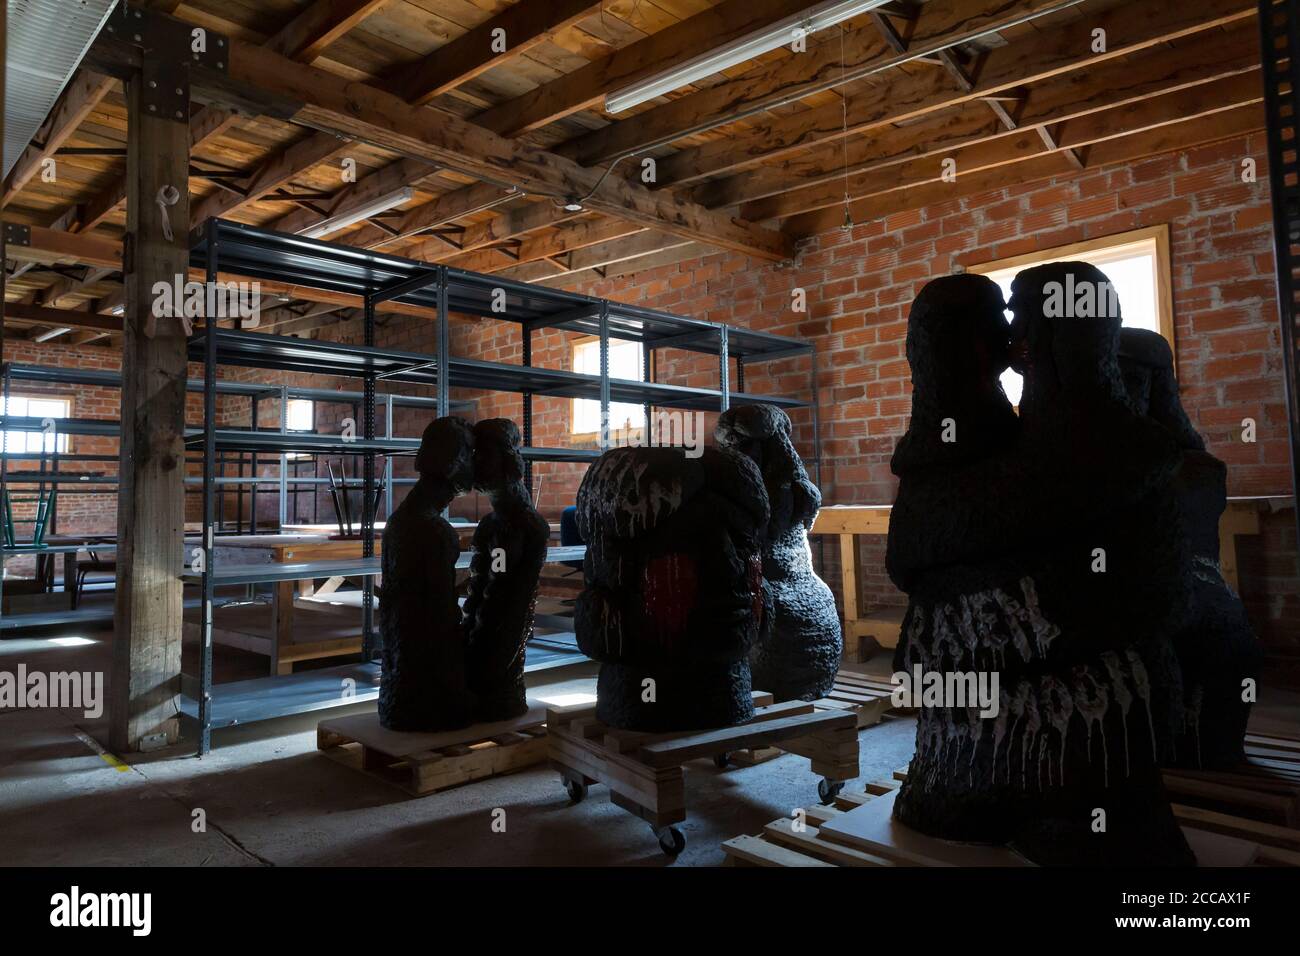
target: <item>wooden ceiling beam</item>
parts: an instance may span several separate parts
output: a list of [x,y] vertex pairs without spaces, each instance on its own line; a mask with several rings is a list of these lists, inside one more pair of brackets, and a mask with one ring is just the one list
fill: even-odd
[[[977,85],[967,93],[955,92],[944,77],[929,73],[910,75],[899,72],[868,93],[848,98],[847,121],[840,103],[759,121],[744,137],[732,137],[680,151],[658,161],[658,188],[670,188],[765,162],[774,162],[809,148],[867,130],[902,121],[1082,69],[1094,70],[1105,62],[1201,32],[1238,23],[1254,17],[1255,5],[1251,0],[1145,0],[1140,4],[1125,4],[987,52],[972,73]],[[1092,52],[1094,29],[1104,29],[1109,40],[1106,53]]]
[[[1049,126],[1070,128],[1097,115],[1101,124],[1119,120],[1118,108],[1134,105],[1156,111],[1175,108],[1176,103],[1198,106],[1198,98],[1205,98],[1204,109],[1218,105],[1206,86],[1236,79],[1241,82],[1230,86],[1235,105],[1245,101],[1238,92],[1260,82],[1253,29],[1244,24],[1235,38],[1216,33],[1206,35],[1202,41],[1166,49],[1133,63],[1118,60],[1090,72],[1088,86],[1059,79],[1029,91],[1020,113],[1020,132]],[[1033,145],[1033,141],[1000,128],[968,115],[940,116],[905,128],[881,130],[881,135],[849,145],[850,193],[857,179],[879,175],[875,171],[902,163],[929,162],[938,173],[939,156],[956,158],[958,176],[969,169],[966,150],[982,144],[995,153],[1006,143]],[[834,143],[818,153],[826,161],[822,167],[756,171],[727,184],[727,196],[746,188],[771,194],[740,204],[740,214],[757,222],[842,203],[845,190],[843,145]],[[1061,147],[1059,128],[1050,145],[1042,144],[1050,151]],[[1186,91],[1184,100],[1169,100],[1168,95]],[[1078,145],[1080,140],[1076,129],[1069,138]]]
[[[586,208],[619,217],[645,228],[657,228],[777,262],[792,257],[793,243],[779,233],[671,197],[578,164],[537,147],[504,138],[476,124],[423,107],[415,107],[382,90],[294,62],[265,49],[231,39],[228,69],[223,72],[202,67],[191,70],[194,87],[217,103],[257,103],[263,111],[336,136],[362,140],[409,157],[419,157],[485,182],[511,183],[528,192],[559,200],[576,199]],[[139,59],[139,51],[118,40],[101,36],[87,55],[91,62],[119,71],[132,69]],[[232,201],[223,197],[200,203],[201,217],[225,212]],[[254,186],[265,186],[280,179],[264,168]],[[287,166],[281,156],[268,165],[277,168]],[[312,145],[324,156],[330,150]],[[315,135],[303,142],[314,145]]]
[[[952,201],[963,197],[1009,187],[1020,188],[1027,184],[1075,174],[1071,164],[1058,153],[1043,153],[1023,162],[998,166],[960,176],[956,183],[930,181],[858,199],[849,206],[853,223],[862,223],[895,213]],[[1094,169],[1236,137],[1264,128],[1264,113],[1260,104],[1251,104],[1098,143],[1089,149],[1089,166]],[[790,219],[785,226],[798,235],[816,234],[839,225],[843,220],[839,210],[821,210]]]
[[315,0],[292,20],[277,32],[267,45],[276,52],[309,63],[321,56],[325,49],[369,16],[387,4],[391,0]]
[[809,0],[725,0],[720,4],[654,33],[613,53],[515,98],[481,112],[474,117],[474,122],[503,135],[514,136],[602,103],[605,94],[705,53],[807,8]]
[[5,182],[2,206],[7,206],[18,192],[40,171],[44,162],[52,157],[97,106],[116,81],[113,77],[82,68],[70,81],[33,138],[17,159]]
[[671,265],[708,255],[715,251],[706,245],[698,243],[690,243],[685,245],[658,251],[626,260],[607,267],[595,267],[579,272],[533,278],[524,280],[551,287],[570,288],[580,282],[594,278],[613,279]]
[[13,302],[4,305],[4,316],[6,320],[13,319],[51,327],[95,331],[105,333],[122,332],[123,326],[121,317],[109,317],[72,309],[59,309]]
[[[267,46],[286,56],[306,62],[313,62],[327,46],[389,0],[316,0],[267,41]],[[126,198],[125,176],[120,176],[84,205],[84,211],[76,218],[75,231],[86,231],[94,228],[121,207]],[[204,105],[190,119],[190,154],[205,143],[223,134],[239,121],[239,115],[233,111]],[[172,3],[162,6],[161,12],[171,13],[180,3]]]
[[539,269],[537,263],[527,263],[500,271],[502,277],[525,281],[603,268],[654,253],[694,244],[689,240],[652,230],[596,244],[570,252],[562,263],[551,257],[545,260],[555,266],[548,272]]
[[[394,232],[388,232],[373,225],[368,225],[343,238],[343,243],[371,249],[377,248],[403,238],[407,238],[487,209],[491,209],[518,198],[522,193],[517,190],[488,183],[477,183],[442,194],[431,201],[406,211],[398,222],[393,225]],[[409,249],[401,254],[412,255]]]
[[420,159],[401,158],[377,171],[343,187],[324,205],[324,215],[305,208],[300,208],[284,215],[270,224],[269,228],[295,234],[347,209],[360,206],[407,186],[412,186],[436,172],[437,168]]
[[514,266],[562,255],[579,249],[642,232],[645,228],[614,218],[604,218],[579,222],[535,237],[524,238],[512,256],[495,249],[483,249],[469,254],[459,254],[446,259],[448,264],[475,272],[494,273]]
[[[1015,0],[992,3],[988,0],[947,0],[922,7],[909,32],[910,53],[895,53],[873,26],[845,32],[842,42],[829,42],[774,65],[764,64],[731,81],[679,98],[568,142],[556,151],[588,166],[672,142],[696,131],[718,125],[719,118],[740,119],[822,92],[851,80],[876,73],[933,50],[974,39],[1030,18],[1075,5],[1080,0]],[[840,115],[840,104],[834,104],[835,114]]]
[[[740,214],[757,222],[784,214],[779,199],[763,203],[768,197],[843,179],[846,164],[851,175],[921,156],[938,154],[987,139],[1010,135],[969,105],[931,114],[919,122],[878,128],[870,137],[853,137],[846,146],[842,141],[829,141],[775,163],[698,185],[691,190],[691,199],[710,208],[728,207],[743,203]],[[1089,71],[1087,85],[1076,82],[1070,74],[1024,90],[1017,117],[1022,129],[1041,123],[1057,124],[1082,115],[1250,71],[1258,65],[1258,48],[1252,24],[1241,24],[1224,33],[1211,32],[1153,50],[1132,62],[1114,60]]]
[[[420,60],[400,68],[379,85],[410,103],[420,106],[525,52],[602,8],[600,0],[553,0],[533,2],[518,2],[457,38],[439,47]],[[496,43],[499,29],[504,45]]]

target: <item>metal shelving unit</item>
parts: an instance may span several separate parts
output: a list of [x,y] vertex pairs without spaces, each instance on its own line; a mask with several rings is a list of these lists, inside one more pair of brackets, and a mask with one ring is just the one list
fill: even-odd
[[[1297,151],[1300,137],[1300,12],[1292,0],[1259,0],[1258,24],[1260,30],[1272,206],[1274,217],[1275,264],[1280,314],[1280,337],[1292,467],[1293,491],[1300,496],[1300,155]],[[1300,536],[1300,508],[1296,509],[1297,532]]]

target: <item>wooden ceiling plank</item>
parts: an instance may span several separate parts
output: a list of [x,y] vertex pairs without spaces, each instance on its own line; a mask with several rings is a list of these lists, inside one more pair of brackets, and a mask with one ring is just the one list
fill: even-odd
[[476,115],[476,123],[503,135],[516,135],[545,125],[601,102],[606,93],[629,85],[645,77],[676,65],[807,8],[807,0],[726,0],[714,7],[615,51],[607,57]]
[[[522,54],[601,8],[600,0],[551,0],[547,2],[518,2],[457,38],[441,46],[419,61],[398,70],[392,78],[380,85],[413,104],[421,105],[509,60]],[[504,48],[497,52],[496,33],[503,30]]]
[[282,28],[267,44],[278,53],[309,63],[321,56],[326,48],[366,18],[387,4],[391,0],[316,0]]
[[[1255,4],[1249,0],[1145,0],[1140,4],[1125,4],[1047,32],[994,49],[985,54],[975,75],[977,85],[968,93],[957,93],[936,74],[897,74],[868,93],[849,97],[847,123],[839,103],[755,124],[745,137],[731,137],[684,150],[658,161],[658,187],[674,187],[763,162],[771,162],[816,145],[883,125],[910,119],[1019,86],[1048,80],[1060,74],[1099,67],[1102,63],[1184,37],[1247,20],[1254,16]],[[1109,40],[1106,53],[1092,52],[1092,30],[1104,29]]]

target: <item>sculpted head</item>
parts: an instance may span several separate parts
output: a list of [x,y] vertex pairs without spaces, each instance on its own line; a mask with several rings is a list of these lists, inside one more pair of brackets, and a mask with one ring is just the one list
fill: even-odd
[[808,478],[804,466],[791,438],[791,420],[781,408],[766,404],[755,404],[730,408],[720,416],[715,431],[715,440],[719,446],[741,453],[753,461],[762,475],[771,508],[771,531],[779,533],[799,522],[810,527],[820,506],[820,493]]
[[520,451],[522,440],[518,426],[511,420],[502,418],[480,420],[474,427],[474,487],[481,492],[491,492],[522,480],[524,469],[524,462]]
[[452,415],[436,419],[425,428],[415,462],[415,468],[422,478],[441,479],[449,483],[458,494],[465,493],[472,487],[475,439],[473,427],[464,419]]

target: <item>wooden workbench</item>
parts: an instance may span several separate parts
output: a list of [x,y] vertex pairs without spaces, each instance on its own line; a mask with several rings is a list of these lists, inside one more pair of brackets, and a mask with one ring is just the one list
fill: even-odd
[[[840,547],[842,596],[844,611],[845,660],[861,660],[861,639],[870,637],[883,647],[895,647],[902,616],[900,608],[885,608],[864,613],[859,587],[856,535],[888,535],[892,505],[832,505],[823,507],[816,518],[811,534],[838,535]],[[1259,534],[1260,528],[1260,509],[1270,501],[1287,499],[1263,497],[1230,497],[1219,522],[1221,573],[1231,588],[1239,594],[1238,536]]]

